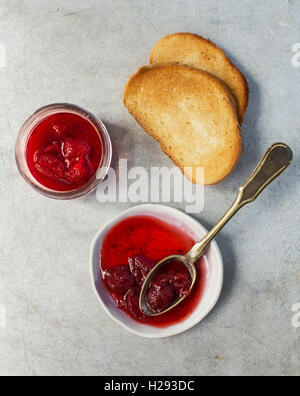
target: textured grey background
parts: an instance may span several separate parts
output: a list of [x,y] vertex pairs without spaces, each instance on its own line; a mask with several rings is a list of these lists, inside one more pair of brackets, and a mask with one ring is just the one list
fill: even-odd
[[[300,301],[299,239],[300,235],[299,206],[300,194],[299,133],[300,69],[292,66],[292,45],[300,41],[300,0],[85,0],[0,0],[0,42],[7,47],[7,68],[0,68],[0,214],[0,301],[7,309],[7,328],[0,328],[0,375],[147,375],[299,375],[299,330],[292,327],[292,305]],[[162,340],[146,340],[131,335],[109,319],[99,305],[90,286],[89,269],[89,249],[92,238],[102,224],[130,205],[99,205],[94,194],[73,202],[58,202],[43,198],[28,187],[18,173],[14,161],[14,144],[21,124],[38,107],[52,102],[65,101],[82,105],[99,115],[107,124],[112,137],[116,156],[129,157],[131,165],[171,165],[156,143],[140,129],[122,106],[122,92],[124,83],[137,66],[146,63],[152,47],[163,35],[177,31],[188,31],[202,34],[222,46],[247,76],[251,91],[250,107],[243,128],[245,147],[243,159],[233,175],[220,185],[205,189],[205,210],[197,217],[208,227],[215,222],[233,200],[236,188],[248,175],[267,146],[274,141],[282,140],[290,144],[295,152],[295,162],[285,175],[265,192],[256,203],[239,214],[218,238],[225,262],[225,282],[222,296],[217,306],[204,322],[180,336]]]

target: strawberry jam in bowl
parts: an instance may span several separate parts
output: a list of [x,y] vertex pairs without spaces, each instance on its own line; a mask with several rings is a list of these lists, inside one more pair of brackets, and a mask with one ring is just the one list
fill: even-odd
[[79,197],[93,190],[105,178],[110,166],[112,155],[111,141],[107,131],[102,121],[89,112],[77,106],[68,104],[53,104],[40,109],[29,118],[22,127],[16,145],[16,160],[20,172],[28,183],[41,193],[49,197],[59,199],[70,199]]
[[[126,219],[114,226],[105,237],[100,254],[100,268],[105,286],[115,300],[118,308],[122,310],[134,320],[156,327],[166,327],[183,321],[192,311],[201,298],[205,285],[206,273],[204,260],[200,260],[196,265],[198,275],[196,283],[191,294],[183,303],[164,315],[153,317],[148,317],[139,310],[139,297],[143,283],[149,273],[159,261],[173,253],[181,255],[187,253],[196,242],[193,238],[179,228],[153,216],[135,216]],[[175,299],[187,293],[191,285],[191,277],[186,267],[177,263],[171,263],[170,267],[163,270],[153,281],[147,296],[147,304],[151,311],[158,313],[167,309]]]
[[215,242],[213,242],[207,252],[196,265],[197,273],[197,279],[194,287],[190,293],[191,277],[189,271],[181,264],[177,262],[172,262],[156,275],[152,281],[146,297],[146,303],[151,311],[157,313],[164,311],[178,298],[187,294],[183,302],[171,310],[160,315],[150,316],[145,315],[139,308],[139,298],[142,286],[148,274],[159,261],[171,255],[184,255],[206,234],[206,230],[196,221],[180,211],[162,205],[140,205],[121,214],[100,230],[94,240],[91,251],[91,265],[93,286],[100,303],[111,318],[134,334],[145,337],[165,337],[177,334],[189,329],[198,323],[212,310],[218,299],[221,291],[223,280],[223,266],[221,254]]

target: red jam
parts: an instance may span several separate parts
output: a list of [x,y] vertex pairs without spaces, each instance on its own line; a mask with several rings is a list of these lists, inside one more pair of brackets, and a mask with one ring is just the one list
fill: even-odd
[[151,282],[148,292],[146,295],[146,302],[151,312],[155,313],[159,313],[164,311],[180,298],[188,294],[192,281],[191,276],[187,268],[180,263],[174,262],[169,263],[159,270],[159,271]]
[[28,140],[26,154],[29,169],[35,179],[45,187],[57,191],[71,191],[79,188],[83,186],[93,178],[99,167],[102,157],[102,146],[101,139],[96,129],[89,121],[78,115],[71,113],[58,113],[50,116],[42,120],[33,130]]
[[[166,222],[150,216],[137,216],[123,220],[112,228],[107,234],[102,247],[100,262],[104,283],[115,300],[118,307],[138,322],[162,328],[182,322],[192,314],[202,297],[206,279],[206,268],[204,260],[200,260],[196,265],[198,274],[196,283],[191,293],[179,306],[160,316],[152,317],[145,316],[139,309],[139,297],[142,285],[147,275],[157,262],[168,256],[176,254],[184,255],[192,248],[196,241],[180,229]],[[169,306],[175,298],[186,293],[190,286],[190,275],[185,267],[176,263],[170,263],[163,272],[157,275],[153,281],[147,297],[147,302],[150,309],[157,312],[161,312]]]

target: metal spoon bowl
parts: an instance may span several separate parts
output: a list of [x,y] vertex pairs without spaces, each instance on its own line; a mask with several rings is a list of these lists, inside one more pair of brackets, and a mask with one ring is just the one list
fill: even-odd
[[[148,275],[146,280],[143,285],[140,296],[140,310],[148,316],[158,316],[169,311],[179,304],[189,295],[193,288],[197,278],[197,271],[195,266],[192,262],[188,261],[186,256],[174,255],[164,259],[156,265]],[[163,269],[163,267],[173,262],[180,263],[188,269],[192,280],[190,287],[187,292],[168,308],[162,312],[154,312],[150,310],[147,304],[146,299],[147,294],[152,281],[155,277],[157,273]]]
[[[293,152],[285,143],[276,143],[270,146],[261,159],[257,167],[245,183],[239,188],[239,192],[236,200],[226,213],[205,237],[198,243],[184,256],[174,255],[166,258],[161,261],[154,267],[145,280],[140,294],[139,303],[140,310],[147,316],[158,316],[164,314],[173,309],[186,299],[194,287],[197,277],[197,272],[195,264],[203,255],[213,239],[239,210],[245,205],[256,200],[260,193],[274,180],[291,164],[293,157]],[[147,295],[152,282],[157,272],[162,270],[164,266],[174,261],[182,263],[190,272],[192,282],[188,292],[176,300],[172,305],[162,312],[154,312],[147,306]]]

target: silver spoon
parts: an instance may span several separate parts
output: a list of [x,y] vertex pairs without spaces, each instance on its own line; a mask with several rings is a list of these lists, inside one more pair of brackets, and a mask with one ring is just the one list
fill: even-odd
[[[140,295],[139,304],[141,311],[148,316],[156,316],[164,314],[177,306],[188,296],[194,287],[197,276],[197,272],[195,264],[203,255],[211,242],[214,238],[233,216],[245,205],[256,200],[259,194],[276,178],[289,166],[293,158],[293,152],[285,143],[275,143],[268,149],[260,161],[257,167],[249,178],[239,189],[239,193],[235,202],[226,213],[205,237],[190,250],[185,256],[177,255],[171,256],[164,259],[157,264],[148,275],[144,282]],[[191,285],[186,294],[179,298],[168,308],[161,312],[154,312],[150,310],[147,304],[146,299],[152,280],[159,270],[166,265],[174,261],[181,263],[189,270],[192,280]]]

